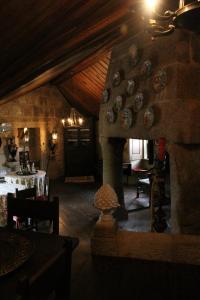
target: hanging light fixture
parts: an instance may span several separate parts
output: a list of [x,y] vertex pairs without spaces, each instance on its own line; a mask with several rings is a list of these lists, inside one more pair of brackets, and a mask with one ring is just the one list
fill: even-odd
[[74,109],[76,108],[71,108],[69,117],[65,118],[64,117],[61,121],[64,127],[81,127],[83,125],[84,121],[83,117]]
[[[161,36],[170,34],[177,28],[181,28],[190,30],[195,32],[200,33],[200,0],[192,1],[183,0],[179,0],[179,6],[176,11],[167,10],[162,13],[157,12],[161,10],[162,4],[164,4],[164,0],[145,0],[145,8],[146,12],[144,18],[147,22],[147,29],[153,37]],[[178,0],[177,3],[178,5]]]

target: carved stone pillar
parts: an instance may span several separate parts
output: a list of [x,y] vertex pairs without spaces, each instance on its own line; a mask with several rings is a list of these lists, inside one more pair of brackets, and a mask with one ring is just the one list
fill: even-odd
[[170,170],[171,208],[171,219],[172,231],[173,233],[194,234],[200,234],[200,168],[200,145],[191,145],[177,144],[173,144],[169,146],[170,160]]
[[123,151],[126,140],[127,139],[121,138],[101,138],[101,142],[103,161],[103,184],[109,183],[114,189],[118,197],[118,199],[120,206],[116,211],[115,216],[118,220],[123,219],[128,219],[128,213],[126,209],[125,208],[124,200],[123,179],[123,170],[122,166],[123,158]]

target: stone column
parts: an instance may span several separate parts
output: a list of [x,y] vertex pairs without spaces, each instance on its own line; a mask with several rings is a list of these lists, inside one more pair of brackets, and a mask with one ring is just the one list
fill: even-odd
[[170,174],[171,204],[171,219],[172,231],[173,233],[194,234],[200,234],[200,145],[195,145],[173,144],[169,146],[170,162]]
[[116,211],[115,216],[118,220],[128,219],[128,213],[126,209],[125,208],[124,198],[123,181],[123,170],[122,166],[123,158],[123,151],[126,140],[127,139],[121,138],[106,138],[102,137],[101,140],[102,153],[103,161],[103,184],[109,183],[114,189],[118,197],[118,199],[120,206]]

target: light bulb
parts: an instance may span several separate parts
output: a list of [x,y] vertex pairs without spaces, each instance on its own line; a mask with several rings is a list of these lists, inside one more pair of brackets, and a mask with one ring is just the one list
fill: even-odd
[[53,132],[52,134],[52,138],[53,140],[57,140],[58,136],[57,132]]
[[68,118],[67,121],[70,126],[74,125],[73,124],[73,120],[70,118]]
[[26,127],[23,129],[24,133],[25,134],[28,130],[28,128]]
[[78,121],[79,125],[82,125],[83,123],[83,118],[79,117]]
[[145,0],[146,10],[147,8],[150,12],[154,12],[156,7],[158,3],[158,0]]

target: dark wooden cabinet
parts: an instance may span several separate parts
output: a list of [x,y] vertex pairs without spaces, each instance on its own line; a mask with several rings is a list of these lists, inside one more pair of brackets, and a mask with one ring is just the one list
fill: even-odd
[[65,161],[65,176],[69,177],[78,176],[86,176],[95,175],[95,147],[96,143],[95,138],[95,134],[93,120],[88,120],[83,127],[77,128],[79,127],[69,127],[64,129],[64,139]]

